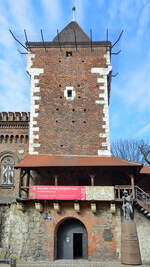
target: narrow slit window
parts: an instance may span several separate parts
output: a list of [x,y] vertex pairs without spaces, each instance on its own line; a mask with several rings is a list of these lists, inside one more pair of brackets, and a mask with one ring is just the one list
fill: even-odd
[[74,91],[73,86],[66,86],[66,89],[64,91],[64,96],[67,100],[72,101],[73,101],[76,95],[75,90]]
[[72,57],[72,51],[66,51],[66,57]]
[[67,93],[68,98],[72,98],[72,90],[68,90]]

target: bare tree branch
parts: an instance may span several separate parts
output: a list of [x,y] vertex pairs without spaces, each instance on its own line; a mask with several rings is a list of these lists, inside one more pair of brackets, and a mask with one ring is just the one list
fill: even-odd
[[141,140],[131,139],[119,139],[121,140],[114,141],[111,146],[111,151],[113,156],[116,157],[125,159],[129,161],[133,161],[138,162],[142,164],[150,164],[150,146],[149,142],[142,139]]
[[150,166],[150,160],[148,158],[150,155],[150,147],[143,146],[145,145],[143,143],[140,147],[139,145],[139,149],[144,158],[144,159]]

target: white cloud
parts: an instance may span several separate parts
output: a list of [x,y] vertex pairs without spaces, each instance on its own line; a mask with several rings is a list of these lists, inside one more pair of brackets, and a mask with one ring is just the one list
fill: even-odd
[[87,12],[88,6],[90,9],[90,4],[91,4],[89,0],[73,0],[73,2],[76,8],[76,18],[78,23],[84,28],[85,28],[85,22],[87,25],[87,18],[88,20]]
[[0,60],[0,68],[1,78],[0,99],[0,108],[1,110],[18,111],[25,111],[29,110],[29,84],[27,80],[26,79],[25,72],[21,69],[17,65],[13,67],[10,61],[10,65],[7,61],[4,60]]
[[31,3],[32,3],[31,1],[23,0],[17,1],[19,0],[15,0],[11,1],[8,1],[8,10],[11,15],[11,20],[18,32],[23,32],[24,29],[27,29],[29,32],[34,34],[36,30],[35,27],[34,20],[35,14],[34,9]]
[[102,8],[104,4],[105,1],[103,0],[97,0],[97,5],[98,3],[99,8]]
[[150,31],[149,29],[150,17],[150,3],[147,3],[143,8],[139,19],[139,23],[138,34],[141,35],[145,32],[146,34],[146,31],[148,35]]
[[48,0],[41,0],[44,10],[44,16],[46,21],[52,23],[50,22],[56,23],[58,22],[61,16],[61,2],[60,0],[56,0],[52,2]]
[[149,100],[150,98],[150,79],[149,72],[150,60],[150,56],[147,55],[147,59],[143,58],[143,61],[139,60],[138,64],[134,65],[134,57],[133,59],[133,63],[130,63],[130,65],[126,71],[126,72],[121,74],[120,85],[119,87],[119,84],[114,84],[114,89],[113,89],[118,96],[122,98],[122,99],[126,105],[131,106],[128,108],[133,108],[133,104],[136,108],[136,110],[143,111],[147,109],[150,110]]
[[141,129],[139,130],[135,136],[136,138],[139,137],[144,134],[148,132],[149,134],[150,130],[150,123],[149,123]]
[[54,38],[57,33],[57,29],[61,30],[60,28],[62,24],[63,21],[62,16],[62,5],[61,5],[63,2],[59,0],[52,1],[48,0],[41,0],[43,16],[43,26],[45,30],[50,32],[50,34],[49,38]]

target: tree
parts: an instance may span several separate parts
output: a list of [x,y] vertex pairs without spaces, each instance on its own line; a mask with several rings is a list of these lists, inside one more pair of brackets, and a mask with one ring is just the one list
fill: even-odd
[[142,139],[122,139],[112,142],[111,148],[112,156],[120,158],[130,161],[138,162],[142,164],[150,164],[150,142]]
[[144,143],[140,145],[139,148],[140,151],[142,155],[145,162],[150,165],[150,146],[148,144],[144,144]]

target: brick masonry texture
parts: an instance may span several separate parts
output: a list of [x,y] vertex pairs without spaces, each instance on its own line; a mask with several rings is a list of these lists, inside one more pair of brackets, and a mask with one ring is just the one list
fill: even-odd
[[0,199],[1,203],[6,202],[10,202],[15,199],[18,195],[19,181],[19,175],[20,171],[19,170],[15,170],[14,178],[14,182],[13,185],[1,185],[1,168],[2,160],[7,156],[9,156],[13,158],[16,165],[21,159],[25,157],[28,151],[28,138],[29,118],[29,114],[22,112],[23,113],[18,112],[12,113],[14,112],[3,112],[1,113],[0,114],[0,195]]
[[[0,257],[4,256],[15,258],[19,260],[33,261],[42,260],[49,260],[53,261],[57,252],[55,250],[55,239],[57,234],[57,230],[61,222],[66,218],[70,217],[79,219],[86,227],[88,234],[88,259],[96,261],[97,260],[110,260],[118,258],[117,250],[118,246],[117,233],[119,225],[116,219],[118,217],[111,214],[109,203],[99,203],[97,206],[97,215],[93,214],[90,208],[90,203],[81,203],[81,213],[79,214],[73,209],[73,202],[61,202],[61,214],[57,213],[53,208],[53,202],[48,202],[44,209],[53,220],[49,221],[44,220],[43,215],[36,210],[35,211],[34,204],[26,205],[25,209],[22,213],[17,207],[16,204],[12,204],[10,208],[4,206],[1,210],[1,215],[3,222],[1,229],[1,244],[4,250],[1,250]],[[106,232],[110,232],[111,238],[106,237]],[[117,213],[120,219],[120,213],[118,208]],[[8,237],[11,236],[11,239]]]
[[[34,77],[34,79],[39,79],[39,83],[35,85],[40,88],[40,92],[34,93],[33,97],[37,96],[41,98],[35,101],[35,105],[39,105],[38,114],[34,119],[37,123],[36,126],[38,130],[33,133],[34,135],[39,134],[38,140],[34,138],[34,143],[38,145],[34,149],[34,151],[43,154],[68,154],[91,155],[97,155],[98,150],[105,150],[108,148],[101,144],[106,142],[106,138],[101,138],[100,135],[105,133],[104,127],[105,123],[103,119],[104,117],[103,110],[104,106],[103,102],[101,105],[96,104],[96,100],[105,100],[99,98],[99,88],[100,84],[97,83],[97,78],[101,78],[99,74],[91,73],[91,69],[94,67],[101,68],[107,68],[106,59],[104,56],[106,53],[106,47],[97,47],[91,52],[90,48],[83,48],[79,47],[77,52],[75,49],[63,48],[61,52],[58,48],[50,48],[46,53],[43,48],[36,48],[32,49],[32,54],[36,55],[32,59],[32,65],[31,69],[43,69],[43,74]],[[64,96],[64,92],[67,86],[72,86],[76,95],[74,100],[67,100]],[[66,51],[72,50],[72,57],[66,57]]]
[[[31,106],[30,115],[24,112],[4,112],[0,113],[0,172],[3,159],[7,156],[13,157],[15,165],[28,154],[38,154],[97,155],[110,156],[108,101],[110,91],[111,75],[110,55],[104,46],[90,48],[82,45],[77,48],[64,46],[61,50],[53,46],[45,52],[44,47],[33,48],[28,54],[27,71],[31,77]],[[30,173],[31,177],[29,182],[29,174],[21,177],[22,189],[18,200],[19,188],[20,170],[15,170],[14,184],[10,185],[0,184],[0,259],[11,258],[27,263],[35,261],[38,267],[38,261],[54,261],[57,257],[57,232],[62,222],[69,218],[79,219],[84,225],[87,231],[88,241],[88,262],[116,261],[121,258],[121,230],[122,208],[120,202],[114,202],[114,184],[130,184],[129,173],[122,167],[116,169],[101,167],[90,168],[81,166],[81,168],[69,167],[49,167],[32,169]],[[88,199],[92,201],[52,201],[42,200],[38,202],[28,199],[27,187],[31,185],[85,185],[90,186]],[[150,262],[149,247],[150,239],[149,220],[135,210],[135,217],[139,238],[142,258],[143,262]],[[141,188],[148,188],[147,182],[141,180]],[[67,94],[67,90],[74,90],[71,99]],[[72,51],[72,56],[66,57],[66,51]],[[91,186],[93,174],[96,188]],[[93,202],[94,196],[101,201]],[[44,219],[46,213],[51,220]]]

